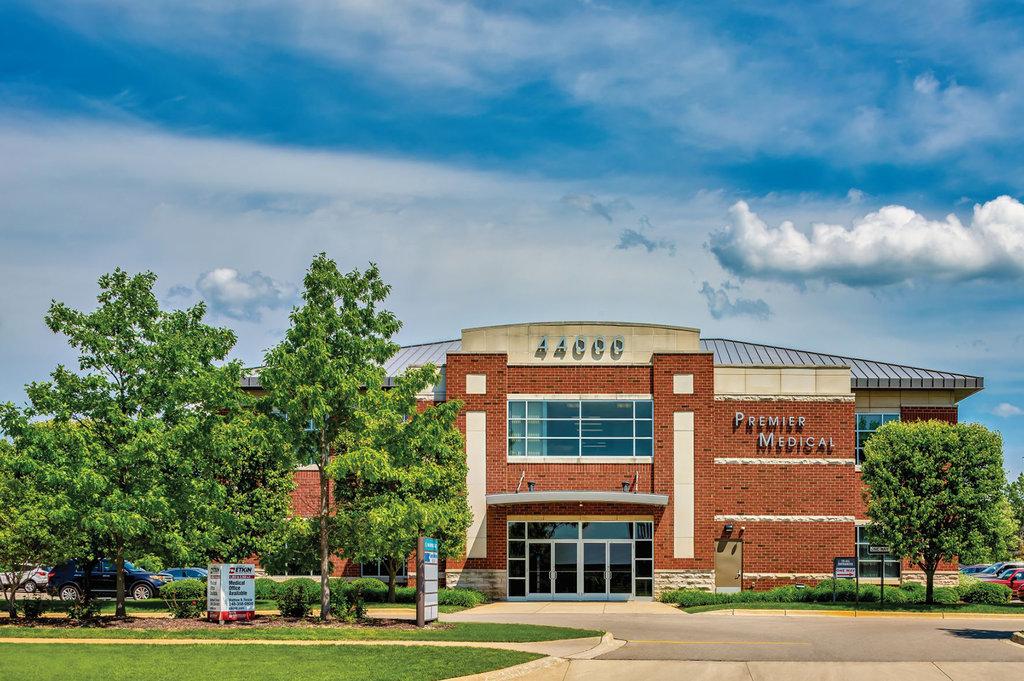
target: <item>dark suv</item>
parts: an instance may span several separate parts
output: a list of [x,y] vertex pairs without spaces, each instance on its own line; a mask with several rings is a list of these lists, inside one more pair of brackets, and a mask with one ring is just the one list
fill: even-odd
[[[47,592],[64,600],[79,600],[83,594],[84,586],[83,573],[78,561],[70,561],[54,568],[49,574]],[[139,600],[155,597],[161,587],[171,581],[170,577],[145,571],[126,561],[124,565],[125,592],[131,598]],[[89,581],[90,595],[100,597],[112,597],[116,595],[116,566],[113,561],[101,560],[92,569]]]

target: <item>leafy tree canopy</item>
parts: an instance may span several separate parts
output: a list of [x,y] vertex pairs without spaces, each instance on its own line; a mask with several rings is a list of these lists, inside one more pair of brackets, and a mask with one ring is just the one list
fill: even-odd
[[934,574],[940,561],[982,550],[999,542],[1005,507],[1001,505],[1005,480],[1002,464],[1002,443],[1000,435],[977,424],[950,424],[938,421],[910,422],[893,421],[883,426],[866,442],[862,477],[867,484],[867,513],[872,522],[870,533],[875,540],[892,546],[899,555],[916,561],[927,576],[927,602],[932,602]]

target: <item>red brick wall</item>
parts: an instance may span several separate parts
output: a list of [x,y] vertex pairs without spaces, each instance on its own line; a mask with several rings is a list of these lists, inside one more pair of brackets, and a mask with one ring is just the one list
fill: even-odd
[[955,424],[958,420],[958,406],[905,406],[901,408],[901,420],[906,421],[937,420]]

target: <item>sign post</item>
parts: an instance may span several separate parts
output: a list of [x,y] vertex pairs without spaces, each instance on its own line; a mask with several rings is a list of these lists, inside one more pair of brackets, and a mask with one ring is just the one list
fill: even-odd
[[891,551],[891,547],[884,545],[868,545],[868,553],[872,555],[879,555],[881,563],[880,568],[880,607],[884,609],[885,605],[884,596],[884,580],[885,564],[887,556]]
[[423,627],[428,622],[435,621],[438,616],[438,543],[436,539],[419,536],[417,544],[417,554],[416,567],[417,571],[416,588],[417,601],[416,614],[417,627]]
[[[835,557],[833,564],[833,585],[832,602],[836,603],[836,580],[841,579],[857,579],[857,561],[855,557]],[[858,581],[858,591],[859,589],[859,579]]]
[[215,563],[208,566],[207,594],[207,619],[218,621],[251,620],[255,614],[255,566],[248,564],[219,564]]

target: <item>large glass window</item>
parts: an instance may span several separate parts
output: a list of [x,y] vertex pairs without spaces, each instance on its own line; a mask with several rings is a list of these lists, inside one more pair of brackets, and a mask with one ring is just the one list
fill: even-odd
[[[856,548],[858,560],[858,574],[861,579],[879,579],[882,573],[882,556],[870,554],[868,548],[871,542],[868,536],[868,526],[856,526]],[[886,579],[899,580],[901,572],[901,562],[898,557],[886,556],[884,567]]]
[[859,464],[863,462],[863,450],[864,444],[882,424],[901,419],[899,413],[856,413],[856,462]]
[[653,409],[651,400],[515,400],[508,403],[508,455],[513,456],[651,456],[653,452]]
[[[371,577],[387,581],[389,577],[387,567],[385,561],[381,560],[377,560],[360,564],[360,572],[362,577]],[[396,579],[403,581],[408,577],[407,565],[404,563],[396,567]]]

